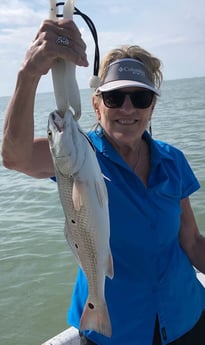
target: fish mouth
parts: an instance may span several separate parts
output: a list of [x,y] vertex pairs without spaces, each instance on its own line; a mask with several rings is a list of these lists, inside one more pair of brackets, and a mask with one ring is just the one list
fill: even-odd
[[55,112],[51,113],[51,118],[54,126],[57,130],[58,132],[62,132],[65,127],[65,123],[64,118],[60,116],[60,115],[57,111],[53,111]]

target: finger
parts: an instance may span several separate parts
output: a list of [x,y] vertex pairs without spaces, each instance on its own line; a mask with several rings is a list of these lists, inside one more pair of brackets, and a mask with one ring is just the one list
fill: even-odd
[[46,20],[42,23],[38,33],[37,32],[36,38],[43,32],[52,32],[57,35],[59,36],[63,36],[72,38],[74,40],[78,41],[79,44],[82,45],[82,48],[86,49],[86,45],[82,38],[81,34],[78,28],[75,23],[71,20],[65,19],[59,20],[61,21]]
[[[81,34],[74,22],[70,20],[65,20],[57,21],[46,20],[42,24],[40,29],[35,39],[44,42],[44,46],[51,52],[49,52],[54,58],[59,57],[70,60],[76,64],[83,66],[88,66],[86,51],[86,45],[81,36]],[[59,36],[62,36],[69,39],[69,45],[65,46],[66,45],[55,44]]]
[[[56,40],[55,38],[54,43],[55,47],[54,48],[58,56],[59,57],[70,60],[76,64],[84,66],[87,66],[88,64],[86,50],[86,45],[82,44],[81,40],[75,40],[68,35],[57,36],[56,34]],[[67,45],[59,44],[57,44],[57,39],[58,41],[59,37],[68,38],[69,42]]]

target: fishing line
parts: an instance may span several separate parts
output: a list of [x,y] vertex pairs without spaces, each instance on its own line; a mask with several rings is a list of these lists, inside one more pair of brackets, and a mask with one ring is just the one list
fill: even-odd
[[94,61],[93,74],[94,76],[98,76],[99,67],[100,55],[99,49],[98,38],[97,31],[94,24],[90,18],[84,13],[80,11],[80,10],[75,7],[74,14],[79,15],[84,19],[90,30],[94,40],[95,46],[95,52]]
[[[99,48],[97,31],[95,26],[92,20],[84,13],[78,9],[79,8],[74,7],[74,15],[78,15],[82,17],[88,26],[88,28],[89,28],[93,38],[95,46],[94,62],[93,71],[93,75],[90,80],[90,87],[93,88],[97,88],[99,85],[99,80],[98,75],[100,60],[100,55]],[[65,2],[57,2],[55,7],[64,6]],[[63,13],[59,14],[60,13],[56,14],[56,17],[61,18],[63,18]]]

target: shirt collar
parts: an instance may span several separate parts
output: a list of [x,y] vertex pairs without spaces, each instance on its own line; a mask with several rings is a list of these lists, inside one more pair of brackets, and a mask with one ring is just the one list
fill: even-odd
[[[124,161],[118,153],[109,142],[105,136],[103,132],[103,128],[101,126],[97,126],[95,131],[90,132],[89,135],[94,145],[99,152],[103,153],[104,156],[108,157],[112,160],[119,164],[124,165],[125,165]],[[174,160],[172,153],[170,151],[170,145],[167,144],[161,141],[153,139],[150,134],[146,131],[145,131],[143,135],[144,139],[146,140],[150,147],[151,151],[151,161],[152,165],[158,165],[162,160],[166,159],[170,160]]]
[[159,140],[153,139],[150,134],[146,131],[145,132],[143,136],[148,143],[151,149],[151,162],[155,164],[161,163],[160,162],[163,160],[174,160],[174,158],[171,152],[171,146],[168,144]]

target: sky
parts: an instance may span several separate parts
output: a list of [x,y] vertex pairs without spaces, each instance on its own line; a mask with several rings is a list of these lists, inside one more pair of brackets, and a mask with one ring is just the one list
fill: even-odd
[[[97,28],[101,58],[109,50],[124,44],[138,44],[159,58],[163,63],[163,72],[165,80],[205,76],[205,0],[144,0],[140,1],[134,0],[105,0],[101,1],[87,0],[75,0],[75,6],[91,18]],[[25,54],[41,23],[44,19],[48,18],[49,0],[5,0],[1,2],[0,13],[0,96],[10,96],[14,90],[18,71],[23,61]],[[88,88],[93,69],[94,43],[86,23],[78,16],[74,16],[74,20],[78,26],[86,43],[89,63],[89,68],[77,67],[77,78],[80,89]],[[42,77],[38,87],[38,92],[49,92],[53,91],[51,73]]]

